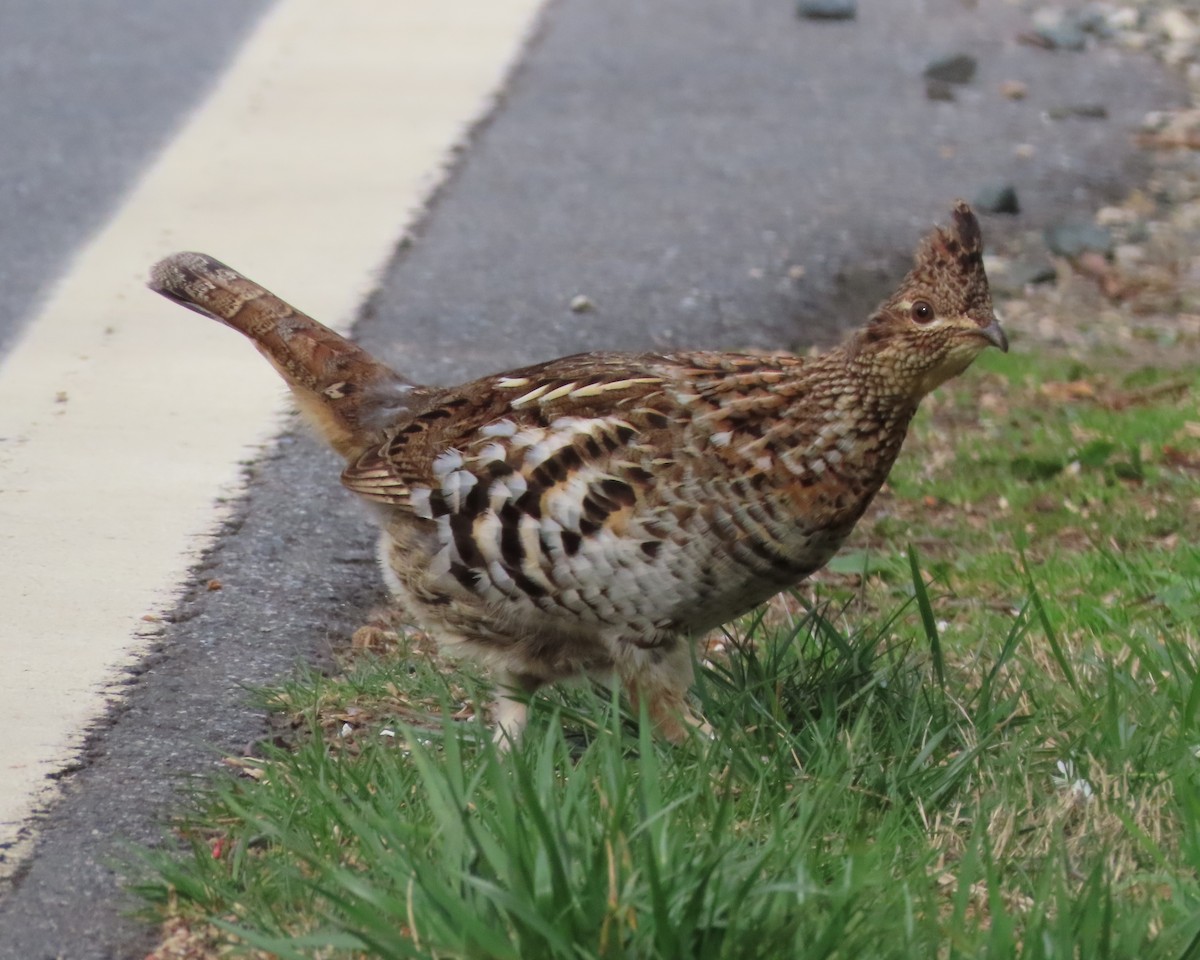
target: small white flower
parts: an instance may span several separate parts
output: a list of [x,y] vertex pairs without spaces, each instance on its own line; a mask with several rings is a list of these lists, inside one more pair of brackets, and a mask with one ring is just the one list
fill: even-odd
[[1093,797],[1094,793],[1093,788],[1087,780],[1076,776],[1076,770],[1072,760],[1060,760],[1055,763],[1059,775],[1052,775],[1052,782],[1060,789],[1069,791],[1073,796],[1087,800]]

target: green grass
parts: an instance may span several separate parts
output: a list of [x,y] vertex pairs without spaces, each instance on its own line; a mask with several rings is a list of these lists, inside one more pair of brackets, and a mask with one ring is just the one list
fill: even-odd
[[736,626],[702,666],[695,693],[718,738],[674,748],[656,742],[607,690],[584,687],[537,697],[528,735],[511,756],[497,756],[479,720],[424,720],[468,712],[480,681],[445,669],[413,644],[379,657],[353,656],[340,677],[304,676],[265,697],[295,728],[293,748],[273,751],[247,777],[218,779],[199,795],[177,825],[189,854],[147,854],[135,884],[156,917],[185,927],[205,949],[285,957],[641,958],[842,957],[1184,958],[1200,954],[1200,557],[1197,544],[1198,374],[1098,374],[1058,360],[992,357],[926,410],[879,506],[854,544],[815,585]]
[[[1054,622],[1075,636],[1109,637],[1109,650],[1116,651],[1126,631],[1145,621],[1151,631],[1161,619],[1190,625],[1200,618],[1200,417],[1195,398],[1200,392],[1200,370],[1164,374],[1143,370],[1124,375],[1096,373],[1072,361],[1020,356],[984,355],[973,380],[932,399],[930,414],[919,419],[862,548],[838,559],[834,569],[849,573],[868,561],[878,578],[896,584],[902,594],[909,579],[907,545],[918,542],[928,568],[950,593],[941,610],[955,627],[960,619],[977,627],[981,615],[999,629],[1023,594],[1014,588],[1013,561],[1020,556],[1048,587],[1046,606]],[[1095,394],[1075,400],[1061,399],[1069,384],[1080,384]]]

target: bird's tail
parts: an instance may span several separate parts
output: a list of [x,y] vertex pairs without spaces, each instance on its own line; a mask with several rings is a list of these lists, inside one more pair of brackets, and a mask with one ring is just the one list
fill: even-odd
[[375,440],[383,424],[403,414],[416,388],[362,349],[224,264],[204,254],[187,252],[169,256],[152,267],[149,288],[175,302],[219,321],[247,336],[287,381],[301,409],[325,439],[344,457],[354,456]]

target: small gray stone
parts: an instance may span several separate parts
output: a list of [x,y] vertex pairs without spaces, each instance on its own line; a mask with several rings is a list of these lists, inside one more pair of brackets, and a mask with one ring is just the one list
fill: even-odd
[[[1001,259],[997,262],[986,264],[990,285],[994,292],[1006,296],[1018,296],[1024,293],[1028,286],[1054,282],[1057,278],[1055,267],[1048,258],[1043,257],[1035,259],[1021,259],[1010,261]],[[986,258],[994,261],[999,258]]]
[[1004,183],[986,185],[979,189],[974,198],[973,205],[981,211],[991,213],[1016,214],[1020,212],[1020,208],[1016,189],[1012,184]]
[[847,20],[856,18],[857,7],[856,0],[799,0],[797,7],[797,15],[803,19],[826,20]]
[[1114,242],[1112,235],[1108,229],[1089,222],[1068,222],[1047,228],[1044,233],[1044,239],[1049,249],[1057,255],[1070,258],[1077,257],[1086,252],[1095,252],[1107,256],[1113,252]]
[[1150,232],[1147,223],[1141,220],[1137,220],[1127,226],[1125,230],[1125,242],[1130,243],[1139,244],[1147,242],[1150,238]]
[[1084,32],[1074,24],[1065,23],[1058,26],[1039,29],[1036,33],[1046,41],[1052,49],[1057,49],[1078,51],[1084,49],[1086,45],[1086,37]]
[[1083,50],[1086,45],[1085,19],[1075,13],[1056,8],[1046,8],[1036,12],[1033,17],[1033,38],[1050,49]]
[[954,54],[935,59],[926,66],[923,75],[929,80],[952,84],[968,84],[974,76],[978,64],[974,57],[966,54]]
[[1146,248],[1140,244],[1134,243],[1124,243],[1116,246],[1114,252],[1114,262],[1121,268],[1127,271],[1133,271],[1139,269],[1144,263],[1146,259]]
[[1054,282],[1058,277],[1053,263],[1039,259],[1039,261],[1020,261],[1013,264],[1010,270],[1010,282],[1019,290],[1028,285],[1035,285]]
[[1075,13],[1074,18],[1077,25],[1083,30],[1104,39],[1112,39],[1115,35],[1115,31],[1109,19],[1115,12],[1109,3],[1089,3]]
[[956,99],[953,85],[942,80],[934,79],[926,79],[926,95],[928,99],[936,101],[953,101]]
[[1171,41],[1187,43],[1194,42],[1200,34],[1200,30],[1197,26],[1192,17],[1181,8],[1168,6],[1160,12],[1157,18],[1157,25],[1159,29]]
[[1051,119],[1057,120],[1070,118],[1091,119],[1106,119],[1108,115],[1106,105],[1097,103],[1085,103],[1081,104],[1059,106],[1050,108],[1047,112],[1047,116]]

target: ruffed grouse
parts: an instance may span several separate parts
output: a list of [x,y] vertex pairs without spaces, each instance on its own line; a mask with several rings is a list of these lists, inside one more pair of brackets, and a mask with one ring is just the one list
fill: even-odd
[[473,655],[491,667],[500,691],[495,714],[497,738],[516,738],[525,724],[527,696],[543,684],[575,675],[618,674],[635,703],[644,702],[661,735],[676,741],[701,724],[685,702],[692,677],[691,639],[737,616],[822,567],[842,544],[885,480],[921,398],[962,371],[990,344],[1006,351],[1008,342],[992,311],[977,219],[960,200],[949,229],[937,228],[923,240],[914,267],[898,288],[841,347],[816,357],[705,352],[580,354],[445,388],[415,385],[235,271],[203,254],[177,253],[153,267],[151,289],[247,335],[285,378],[304,413],[347,463],[341,482],[379,507],[382,575],[407,614],[453,651]]

